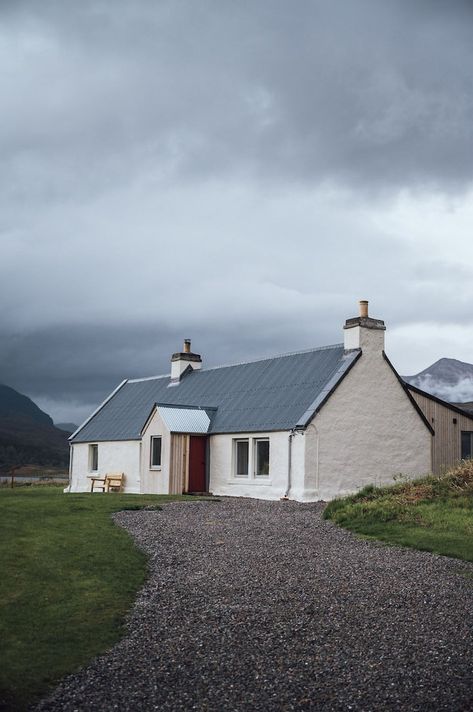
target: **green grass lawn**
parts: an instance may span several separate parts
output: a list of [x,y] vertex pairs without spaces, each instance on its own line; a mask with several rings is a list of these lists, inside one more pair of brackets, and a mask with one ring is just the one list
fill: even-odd
[[331,501],[324,512],[324,517],[358,534],[392,544],[410,547],[466,560],[473,561],[473,461],[467,461],[440,477],[431,477],[399,483],[389,487],[378,488],[369,486],[352,496]]
[[122,635],[124,618],[147,574],[146,555],[136,548],[128,534],[113,524],[111,514],[115,511],[152,505],[178,499],[196,499],[191,497],[116,494],[63,494],[61,487],[39,487],[0,488],[0,710],[21,710],[45,694],[54,683],[112,645]]

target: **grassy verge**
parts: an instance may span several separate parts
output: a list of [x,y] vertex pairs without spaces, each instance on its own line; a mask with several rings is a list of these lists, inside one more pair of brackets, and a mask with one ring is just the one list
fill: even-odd
[[21,710],[46,693],[55,682],[113,644],[121,636],[124,618],[146,576],[147,564],[145,555],[135,547],[127,533],[113,524],[110,514],[115,511],[153,505],[176,499],[196,499],[191,497],[111,494],[63,494],[59,487],[0,488],[0,661],[0,710]]
[[473,561],[473,461],[465,461],[441,477],[431,477],[399,483],[389,487],[366,487],[355,495],[330,502],[323,516],[356,533],[392,544],[411,547],[466,560]]

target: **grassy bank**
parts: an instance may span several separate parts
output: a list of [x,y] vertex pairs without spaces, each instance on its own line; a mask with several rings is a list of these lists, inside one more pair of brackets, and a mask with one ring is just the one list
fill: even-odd
[[466,461],[441,477],[429,477],[417,480],[401,482],[389,487],[380,488],[369,486],[352,496],[331,501],[323,513],[325,517],[352,531],[362,535],[375,538],[391,544],[402,545],[462,559],[473,561],[473,461]]
[[0,710],[21,710],[45,693],[55,682],[113,644],[121,636],[124,617],[146,576],[147,564],[145,555],[135,547],[127,533],[113,525],[110,514],[116,510],[154,505],[174,499],[185,499],[177,496],[145,496],[117,494],[63,494],[60,487],[0,488],[0,661]]

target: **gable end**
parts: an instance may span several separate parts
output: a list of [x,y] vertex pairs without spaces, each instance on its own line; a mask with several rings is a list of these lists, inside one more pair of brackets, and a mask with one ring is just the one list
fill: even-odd
[[362,353],[361,349],[346,352],[343,358],[342,363],[332,376],[327,382],[324,388],[298,421],[295,427],[296,430],[306,428],[314,417],[328,400],[360,357]]
[[403,390],[416,411],[421,419],[432,435],[436,435],[434,429],[409,391],[407,386],[394,367],[384,351],[383,352],[383,357],[396,377]]

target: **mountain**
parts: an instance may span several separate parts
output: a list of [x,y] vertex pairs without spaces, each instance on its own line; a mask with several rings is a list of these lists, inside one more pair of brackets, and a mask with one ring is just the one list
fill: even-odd
[[424,370],[413,376],[403,376],[404,380],[409,383],[442,399],[453,403],[460,404],[473,401],[473,364],[464,362],[454,359],[442,358]]
[[473,413],[473,402],[467,402],[455,403],[454,401],[453,405],[455,405],[469,412]]
[[0,383],[0,471],[7,472],[11,467],[27,464],[41,466],[50,466],[63,467],[67,466],[69,454],[68,433],[55,427],[50,416],[42,411],[31,399],[8,386]]
[[71,434],[77,430],[79,426],[75,424],[71,423],[54,423],[54,426],[59,429],[65,431],[70,434]]
[[52,418],[41,410],[30,398],[22,394],[10,387],[0,383],[0,418],[17,417],[26,418],[34,422],[52,426],[53,422]]

